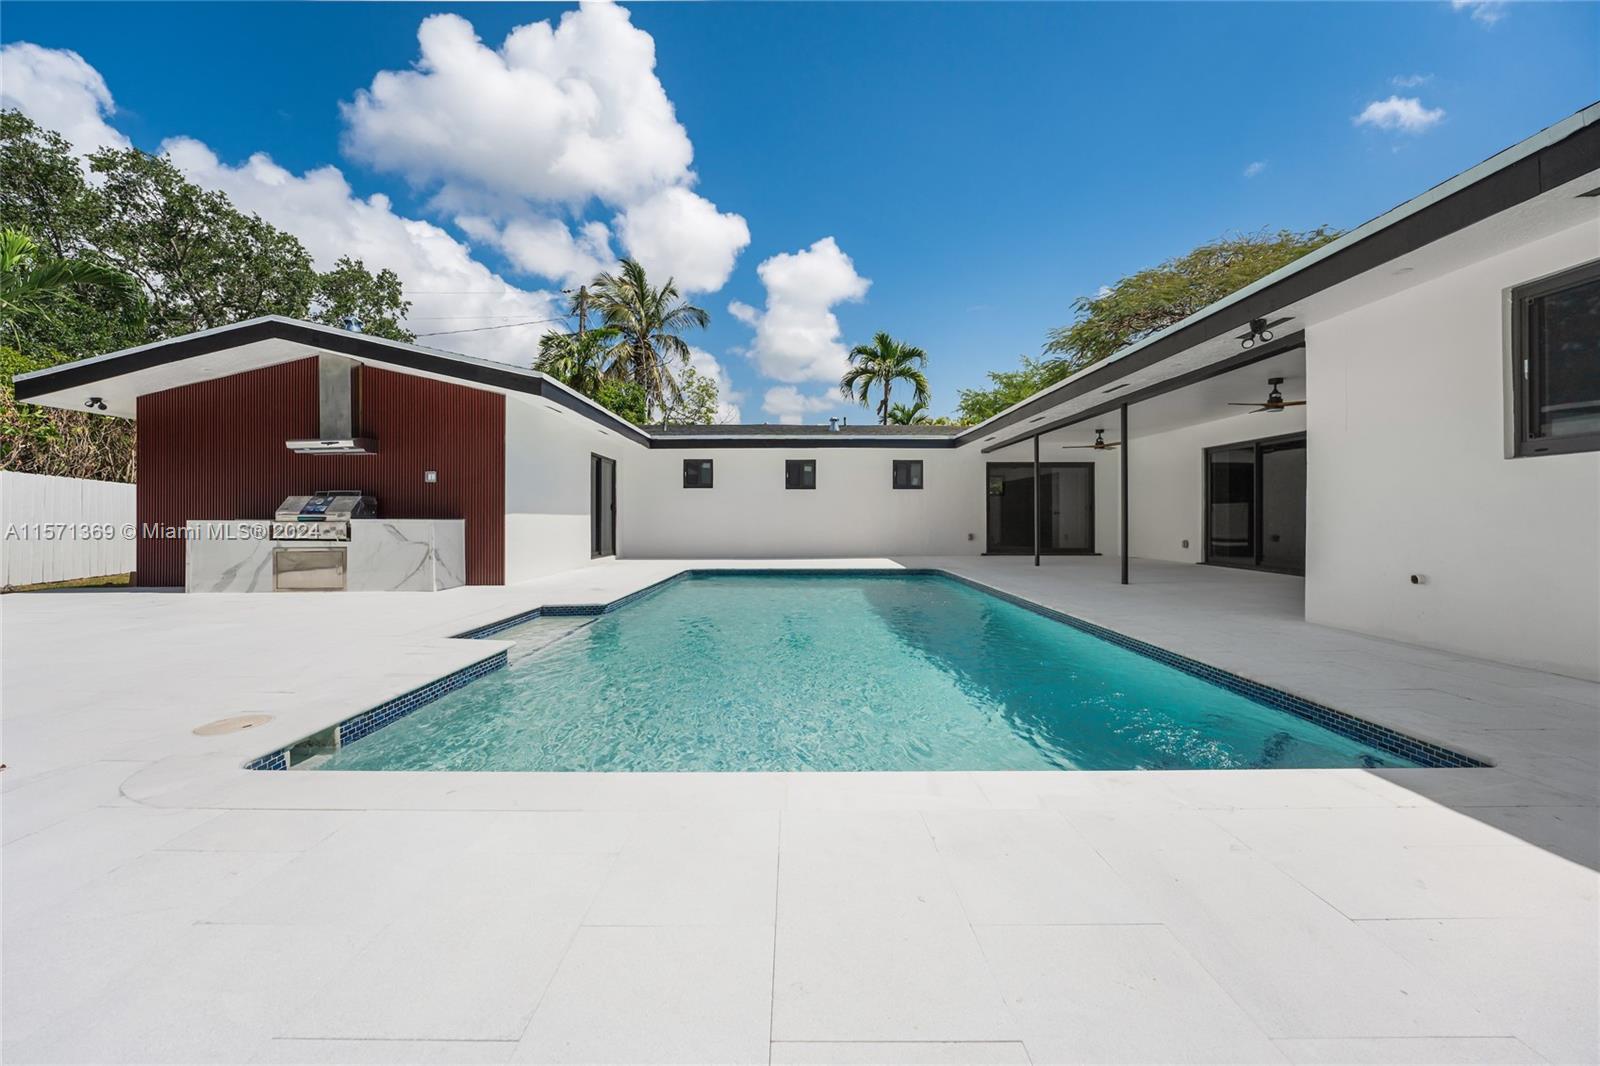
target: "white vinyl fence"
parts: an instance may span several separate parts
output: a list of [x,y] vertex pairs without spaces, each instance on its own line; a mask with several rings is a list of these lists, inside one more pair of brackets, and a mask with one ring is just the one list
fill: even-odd
[[130,484],[0,471],[0,588],[131,573],[135,566],[135,486]]

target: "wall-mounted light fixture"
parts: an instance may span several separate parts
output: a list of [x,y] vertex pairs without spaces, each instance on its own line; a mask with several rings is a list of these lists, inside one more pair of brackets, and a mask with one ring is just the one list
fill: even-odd
[[1247,350],[1251,348],[1258,342],[1267,342],[1273,339],[1273,328],[1289,321],[1291,317],[1283,317],[1270,321],[1264,318],[1255,318],[1250,321],[1247,331],[1236,336],[1241,342],[1241,347]]
[[90,409],[103,411],[107,409],[107,406],[101,397],[94,396],[87,399],[85,406]]

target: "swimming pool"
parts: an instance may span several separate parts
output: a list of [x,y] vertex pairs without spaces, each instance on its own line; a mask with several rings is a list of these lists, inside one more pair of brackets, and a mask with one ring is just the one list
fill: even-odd
[[1418,762],[1312,721],[1218,684],[953,579],[936,574],[696,574],[608,614],[567,623],[576,627],[552,640],[548,618],[494,634],[516,642],[506,667],[477,678],[411,714],[336,751],[321,770],[693,771],[1062,770],[1413,766]]

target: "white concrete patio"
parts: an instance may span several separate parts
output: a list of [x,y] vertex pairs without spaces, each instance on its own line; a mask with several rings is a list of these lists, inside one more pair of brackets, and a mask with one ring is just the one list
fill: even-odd
[[[252,773],[241,762],[473,661],[497,645],[448,635],[544,603],[602,603],[700,562],[616,561],[512,588],[317,597],[195,596],[129,591],[10,595],[1,599],[0,968],[5,1062],[1594,1062],[1599,1054],[1600,686],[1304,624],[1297,579],[1134,560],[1134,585],[1118,587],[1114,558],[853,560],[854,565],[939,566],[1301,695],[1494,761],[1493,769],[1130,773],[636,774]],[[202,722],[254,712],[274,719],[246,733],[195,737]]]

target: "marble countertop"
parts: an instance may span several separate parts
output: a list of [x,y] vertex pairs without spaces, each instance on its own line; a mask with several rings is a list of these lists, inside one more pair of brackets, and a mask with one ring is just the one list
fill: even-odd
[[349,540],[273,539],[271,520],[191,520],[186,527],[186,590],[192,592],[274,592],[273,568],[274,552],[281,548],[344,548],[347,591],[433,591],[465,584],[465,520],[456,519],[414,519],[378,518],[351,520]]

